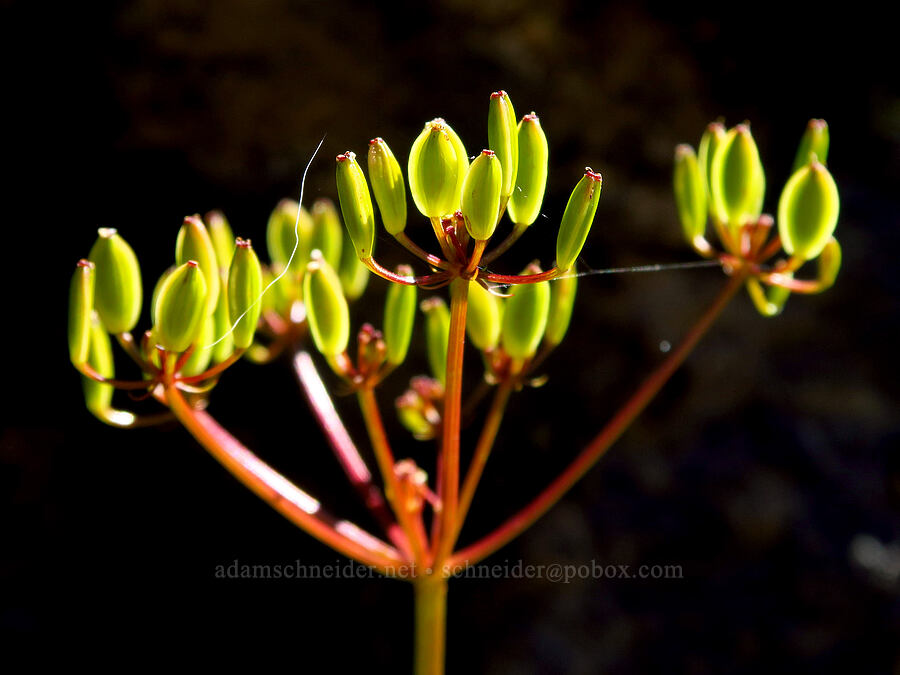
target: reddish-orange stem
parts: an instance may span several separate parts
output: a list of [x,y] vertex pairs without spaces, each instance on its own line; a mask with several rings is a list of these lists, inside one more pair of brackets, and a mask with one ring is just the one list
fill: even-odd
[[547,271],[534,274],[522,275],[511,275],[489,274],[479,275],[479,278],[492,282],[500,284],[517,284],[536,283],[551,280],[560,274],[562,271],[555,267]]

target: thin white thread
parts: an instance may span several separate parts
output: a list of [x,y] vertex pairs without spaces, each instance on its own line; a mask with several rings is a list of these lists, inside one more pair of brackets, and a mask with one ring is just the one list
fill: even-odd
[[318,152],[324,142],[326,136],[323,135],[307,164],[302,174],[297,214],[294,227],[295,242],[290,256],[282,272],[267,285],[261,292],[254,302],[250,304],[247,308],[234,322],[228,331],[216,340],[202,349],[209,349],[213,347],[224,339],[234,331],[237,325],[255,305],[259,303],[266,292],[282,278],[289,270],[292,261],[299,247],[299,225],[301,214],[305,184],[308,171]]

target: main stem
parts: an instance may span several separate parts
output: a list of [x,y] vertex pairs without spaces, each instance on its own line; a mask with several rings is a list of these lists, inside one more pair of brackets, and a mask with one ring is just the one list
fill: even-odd
[[442,430],[441,456],[443,477],[442,506],[438,547],[435,558],[435,565],[439,570],[444,560],[449,556],[457,528],[457,512],[458,508],[460,435],[462,402],[461,398],[468,287],[469,281],[457,277],[450,283],[450,320]]
[[445,659],[447,580],[439,572],[433,575],[420,577],[414,581],[415,603],[415,675],[443,675]]
[[644,409],[683,362],[747,278],[746,272],[738,271],[731,278],[710,306],[688,333],[681,343],[657,369],[650,375],[593,440],[576,458],[569,467],[526,507],[509,519],[496,530],[474,544],[456,553],[449,561],[449,565],[473,564],[499,549],[526,529],[545,513],[579,480],[622,434]]

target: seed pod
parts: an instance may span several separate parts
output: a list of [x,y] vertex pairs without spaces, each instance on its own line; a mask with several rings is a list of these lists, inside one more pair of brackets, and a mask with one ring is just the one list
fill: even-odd
[[710,179],[711,196],[715,217],[721,222],[735,228],[758,219],[761,213],[765,191],[765,177],[757,146],[746,124],[741,124],[730,130],[718,146],[712,160]]
[[360,260],[369,260],[373,255],[375,231],[373,205],[366,180],[353,152],[348,151],[336,157],[336,176],[339,199],[344,222],[350,237],[355,246],[357,255]]
[[822,250],[817,260],[818,264],[818,279],[821,286],[821,290],[826,290],[834,284],[840,268],[842,260],[842,253],[841,248],[837,240],[832,236]]
[[[525,359],[533,356],[544,334],[548,319],[550,306],[550,293],[549,282],[516,285],[511,291],[512,295],[506,300],[501,333],[503,348],[513,359]],[[531,264],[522,274],[540,273],[540,268],[535,264]]]
[[498,222],[501,194],[502,170],[498,156],[491,150],[483,150],[470,166],[463,185],[461,201],[461,210],[465,219],[466,229],[474,240],[488,240],[492,235]]
[[168,275],[160,287],[154,314],[154,333],[157,343],[170,352],[183,352],[195,341],[207,316],[206,309],[207,297],[206,284],[202,273],[196,261],[191,260],[179,266]]
[[338,274],[346,299],[351,302],[359,298],[363,293],[368,283],[371,274],[368,268],[358,258],[354,244],[349,237],[344,237],[340,265]]
[[[95,319],[91,321],[89,354],[87,362],[98,374],[106,378],[111,379],[115,377],[114,360],[110,338],[103,324]],[[104,418],[103,413],[110,409],[114,390],[112,385],[100,383],[83,375],[82,379],[84,396],[87,409],[100,419]]]
[[310,330],[317,348],[325,357],[334,357],[346,351],[349,338],[350,327],[349,310],[337,275],[324,259],[314,250],[311,260],[308,264],[303,286],[304,298]]
[[197,215],[185,217],[176,241],[176,265],[182,265],[191,259],[197,262],[203,275],[207,292],[207,314],[210,315],[214,312],[219,293],[219,274],[218,265],[212,240],[206,228]]
[[549,150],[547,140],[537,115],[533,112],[519,121],[517,134],[518,144],[518,166],[515,185],[507,207],[510,218],[515,225],[526,226],[531,225],[539,215],[547,182]]
[[408,174],[411,194],[417,207],[422,214],[429,218],[438,217],[456,210],[458,206],[460,197],[459,171],[460,165],[456,150],[444,122],[433,120],[425,125],[423,130],[413,144],[410,153],[408,165]]
[[420,308],[425,314],[426,341],[428,361],[433,375],[443,386],[446,382],[446,366],[449,338],[450,314],[446,304],[440,297],[431,297],[421,303]]
[[806,260],[813,259],[820,253],[831,238],[837,223],[839,211],[839,197],[836,184],[829,171],[817,161],[813,161],[793,174],[786,184],[779,199],[778,214],[778,222],[779,234],[786,252]]
[[468,294],[468,306],[466,318],[466,329],[470,340],[475,347],[481,351],[489,351],[495,348],[499,340],[501,324],[500,299],[476,282],[470,282]]
[[206,214],[205,219],[208,231],[214,247],[216,259],[219,267],[220,277],[226,274],[233,255],[235,238],[229,223],[222,211],[218,210],[212,210]]
[[792,171],[794,173],[812,161],[813,157],[821,164],[826,165],[830,139],[828,126],[824,119],[811,119],[808,124],[799,144]]
[[397,235],[405,229],[407,217],[407,207],[405,185],[400,165],[386,142],[380,138],[375,138],[369,142],[368,161],[368,169],[373,191],[381,216],[384,227],[392,235]]
[[135,326],[140,315],[142,300],[142,284],[139,263],[133,250],[114,228],[100,228],[98,232],[99,236],[89,253],[89,259],[95,266],[95,283],[94,306],[107,330],[112,333],[128,332]]
[[571,268],[580,254],[590,230],[598,205],[602,184],[602,176],[587,167],[583,176],[572,192],[563,215],[558,234],[557,243],[557,266],[561,272]]
[[727,132],[723,124],[719,122],[715,122],[708,125],[701,138],[698,148],[698,165],[701,175],[711,216],[715,217],[713,210],[710,181],[712,161],[715,155],[715,152],[726,136]]
[[339,267],[342,248],[343,230],[337,211],[332,201],[326,198],[319,198],[313,203],[312,210],[313,227],[310,247],[321,251],[326,261],[334,268]]
[[442,124],[450,139],[457,157],[457,182],[455,190],[456,200],[452,210],[457,210],[461,196],[462,186],[469,167],[469,158],[465,147],[461,139],[455,131],[446,121],[441,118],[436,118],[434,121]]
[[505,201],[510,198],[516,184],[519,156],[519,151],[516,116],[508,94],[502,90],[491,94],[488,119],[488,132],[489,146],[497,155],[502,168],[502,179],[501,194]]
[[229,318],[234,326],[233,335],[235,347],[239,349],[245,349],[252,343],[262,307],[259,301],[262,285],[262,272],[258,258],[249,241],[237,237],[235,253],[229,270],[228,295]]
[[409,390],[395,400],[395,404],[400,422],[417,440],[429,440],[435,436],[435,426],[426,416],[424,410],[424,403],[414,391]]
[[267,225],[266,240],[270,260],[279,270],[283,270],[291,259],[290,271],[297,274],[304,269],[311,250],[310,244],[313,228],[312,218],[306,209],[301,207],[295,200],[282,199],[270,215]]
[[214,315],[210,315],[203,320],[201,324],[201,328],[197,337],[195,348],[181,370],[182,374],[189,376],[199,375],[205,371],[211,362],[214,348],[208,347],[215,339],[215,322]]
[[95,266],[90,261],[83,259],[78,262],[70,285],[68,327],[68,341],[71,362],[77,365],[87,362],[90,352],[95,276]]
[[213,317],[213,336],[206,344],[216,341],[211,350],[211,359],[213,363],[219,363],[230,357],[234,349],[234,342],[228,305],[227,277],[220,279],[226,292],[220,292],[219,299]]
[[561,343],[568,329],[573,311],[577,288],[577,277],[574,268],[571,274],[554,279],[550,284],[550,306],[546,329],[544,336],[544,343],[550,347],[554,347]]
[[[403,362],[407,354],[413,331],[416,307],[417,289],[415,285],[397,284],[392,282],[387,292],[384,320],[384,340],[387,350],[387,362],[393,365],[397,365]],[[414,273],[409,266],[401,265],[395,270],[398,275],[410,276]]]
[[675,152],[674,187],[675,198],[679,216],[686,240],[691,243],[698,237],[702,237],[705,233],[707,217],[707,203],[706,190],[695,153],[691,146],[683,144],[677,147]]

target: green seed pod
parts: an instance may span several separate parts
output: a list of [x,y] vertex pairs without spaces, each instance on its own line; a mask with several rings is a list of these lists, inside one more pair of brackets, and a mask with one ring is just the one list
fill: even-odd
[[292,273],[299,273],[304,269],[310,255],[313,224],[312,216],[294,200],[282,199],[270,215],[267,225],[266,238],[267,248],[271,262],[282,271],[291,259],[290,269]]
[[215,322],[214,315],[210,315],[203,320],[200,331],[196,339],[196,346],[187,361],[182,368],[181,372],[187,376],[199,375],[205,371],[211,362],[213,354],[213,348],[208,347],[215,339]]
[[587,167],[583,176],[572,192],[563,215],[557,238],[557,266],[561,272],[571,268],[580,254],[590,230],[597,208],[602,186],[602,176]]
[[71,362],[77,365],[87,362],[90,351],[95,277],[95,266],[90,261],[82,259],[78,263],[70,285],[68,325],[68,341]]
[[445,302],[440,297],[431,297],[421,303],[420,308],[425,314],[426,342],[428,361],[433,375],[442,385],[446,385],[446,366],[449,338],[450,314]]
[[314,251],[304,279],[303,290],[310,330],[317,348],[325,357],[333,357],[345,352],[349,340],[350,328],[349,310],[337,275],[324,259]]
[[546,329],[544,336],[544,343],[550,347],[554,347],[561,343],[568,329],[573,311],[577,288],[577,277],[573,268],[572,273],[553,280],[550,284],[550,306]]
[[429,421],[423,410],[424,404],[420,397],[414,391],[410,390],[396,399],[395,403],[400,423],[419,440],[429,440],[435,436],[435,424]]
[[703,183],[711,216],[715,217],[713,210],[710,181],[712,161],[715,155],[715,152],[726,136],[727,132],[723,124],[718,122],[715,122],[708,125],[702,136],[698,149],[698,165]]
[[466,329],[470,340],[475,347],[481,351],[489,351],[495,348],[499,340],[501,324],[500,299],[476,282],[470,282],[468,294],[468,306],[466,320]]
[[710,179],[711,196],[715,217],[721,222],[735,228],[758,219],[761,213],[765,191],[765,176],[757,147],[747,124],[741,124],[730,130],[718,146],[712,160]]
[[830,239],[836,227],[839,211],[839,197],[836,184],[829,171],[821,164],[816,161],[812,161],[792,175],[783,189],[778,206],[778,222],[779,234],[786,252],[806,260],[812,259],[818,256]]
[[229,316],[232,326],[237,322],[232,333],[235,347],[239,349],[245,349],[252,343],[262,307],[259,300],[262,289],[262,272],[260,263],[250,241],[237,238],[235,253],[229,270],[228,285],[228,300]]
[[219,279],[226,292],[220,292],[219,299],[213,317],[213,336],[206,344],[216,341],[215,345],[211,348],[211,358],[213,363],[219,363],[230,357],[234,349],[234,343],[228,306],[227,277]]
[[436,217],[455,211],[458,207],[460,195],[459,172],[460,164],[456,150],[444,123],[434,120],[427,124],[412,146],[409,157],[408,170],[410,189],[414,202],[421,213],[429,218]]
[[89,259],[95,266],[95,283],[94,306],[107,330],[112,333],[128,332],[135,326],[140,315],[142,300],[142,284],[139,263],[133,250],[114,228],[100,228],[98,232],[99,236],[89,253]]
[[516,116],[508,94],[502,90],[491,94],[488,119],[488,132],[489,146],[498,156],[502,169],[502,181],[501,194],[505,201],[509,199],[516,185],[519,156],[519,149]]
[[450,139],[457,157],[457,182],[455,190],[456,198],[456,202],[453,209],[455,211],[458,207],[459,200],[461,196],[462,186],[469,167],[469,158],[465,147],[462,141],[458,135],[446,121],[441,118],[436,118],[434,121],[442,124]]
[[[384,340],[387,350],[387,362],[393,365],[397,365],[403,362],[407,354],[411,339],[414,325],[417,295],[417,286],[392,283],[389,287],[385,304],[384,327]],[[401,265],[395,270],[398,275],[411,276],[414,272],[409,266]]]
[[[88,364],[101,376],[111,379],[115,377],[114,359],[109,335],[100,321],[94,319],[91,323]],[[83,375],[82,379],[84,396],[87,409],[100,419],[104,419],[104,413],[110,409],[114,390],[112,385],[100,383]]]
[[688,145],[683,144],[676,147],[675,155],[675,164],[673,184],[678,213],[686,240],[691,243],[698,237],[702,237],[705,233],[707,217],[707,201],[706,190],[696,156],[692,147]]
[[219,267],[220,277],[226,274],[233,255],[235,238],[229,223],[221,210],[214,210],[206,213],[205,220],[213,245],[217,262]]
[[[517,285],[511,289],[512,295],[506,300],[501,333],[503,348],[513,359],[525,359],[533,356],[544,334],[549,316],[550,302],[550,294],[549,282],[534,283]],[[540,273],[540,269],[533,263],[522,274]]]
[[518,126],[518,166],[515,186],[507,207],[510,218],[516,225],[529,226],[536,220],[540,212],[547,181],[549,152],[547,139],[536,114],[532,113],[523,117]]
[[321,251],[326,261],[334,268],[339,267],[342,248],[343,236],[343,228],[337,211],[332,201],[326,198],[319,198],[313,203],[312,210],[313,228],[310,249],[317,249]]
[[407,206],[405,184],[400,166],[392,151],[384,140],[380,138],[375,138],[369,142],[368,161],[368,169],[373,191],[385,229],[392,235],[397,235],[405,229],[407,217]]
[[840,268],[842,260],[842,253],[841,248],[837,240],[832,236],[822,250],[817,260],[818,264],[818,279],[821,286],[821,290],[826,290],[834,284]]
[[194,342],[200,332],[206,317],[207,296],[206,285],[203,274],[196,261],[191,260],[179,266],[166,277],[160,288],[154,314],[154,334],[158,344],[170,352],[183,352]]
[[492,235],[498,222],[501,194],[502,172],[500,161],[492,150],[485,150],[472,162],[465,179],[462,190],[461,207],[467,230],[474,240],[488,240]]
[[343,247],[338,275],[347,300],[352,302],[362,295],[367,285],[371,274],[368,268],[358,258],[354,244],[348,236],[343,239]]
[[369,260],[373,255],[375,232],[373,206],[367,183],[354,153],[349,151],[336,157],[336,176],[339,199],[345,225],[351,239],[355,245],[357,257],[361,260]]
[[830,139],[828,126],[824,119],[813,119],[809,122],[800,142],[791,173],[794,173],[811,162],[814,156],[819,163],[826,165]]
[[220,289],[219,269],[212,240],[199,216],[186,216],[176,241],[176,265],[182,265],[191,259],[197,262],[204,277],[207,291],[207,314],[210,315],[214,312]]

